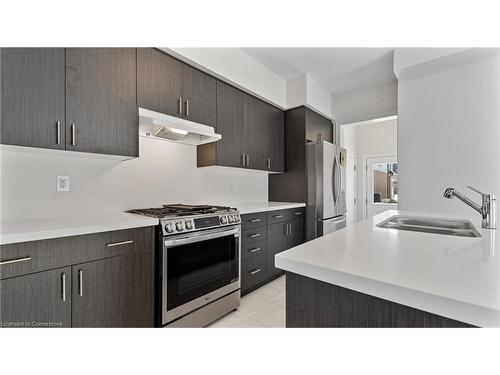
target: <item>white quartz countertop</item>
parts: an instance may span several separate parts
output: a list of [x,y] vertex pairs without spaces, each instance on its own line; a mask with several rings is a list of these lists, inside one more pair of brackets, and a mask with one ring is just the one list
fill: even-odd
[[[500,327],[500,251],[498,230],[482,229],[479,215],[465,217],[454,215],[390,210],[372,218],[277,254],[275,258],[276,266],[284,270],[367,294],[477,326],[488,327]],[[471,238],[379,228],[377,224],[396,214],[429,217],[469,219],[481,234],[481,238]]]
[[294,208],[305,207],[306,205],[305,203],[283,202],[257,202],[255,203],[246,203],[231,205],[239,210],[240,214],[245,214],[261,212],[272,211],[286,209],[290,209]]
[[48,218],[22,220],[0,221],[0,244],[5,244],[31,241],[94,233],[125,229],[158,225],[159,221],[158,219],[127,213],[112,213],[114,214],[84,215],[72,217]]

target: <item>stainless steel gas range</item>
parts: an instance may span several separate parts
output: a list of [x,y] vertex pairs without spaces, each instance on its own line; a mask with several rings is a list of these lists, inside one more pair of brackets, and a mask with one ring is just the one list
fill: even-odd
[[160,225],[157,231],[156,262],[156,326],[183,327],[204,327],[229,312],[236,309],[240,304],[240,241],[241,221],[239,212],[234,208],[215,206],[166,205],[160,208],[130,210],[126,212],[160,218]]

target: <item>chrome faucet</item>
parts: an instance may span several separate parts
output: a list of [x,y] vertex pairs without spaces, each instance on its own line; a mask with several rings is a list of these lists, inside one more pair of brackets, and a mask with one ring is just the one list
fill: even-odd
[[496,229],[496,199],[495,195],[483,193],[475,188],[467,186],[472,190],[482,195],[482,205],[477,204],[453,188],[448,188],[444,190],[443,196],[450,199],[456,197],[460,200],[474,209],[480,213],[482,217],[482,228],[491,229]]

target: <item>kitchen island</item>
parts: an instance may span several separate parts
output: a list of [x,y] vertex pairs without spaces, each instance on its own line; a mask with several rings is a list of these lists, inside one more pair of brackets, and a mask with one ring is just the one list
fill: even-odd
[[[500,327],[500,263],[497,230],[482,229],[479,215],[467,217],[448,214],[423,213],[392,210],[380,214],[349,227],[295,247],[276,255],[275,266],[287,272],[287,323],[287,327],[464,327],[469,326]],[[380,228],[375,226],[394,215],[447,218],[470,220],[481,235],[477,238],[472,238]]]

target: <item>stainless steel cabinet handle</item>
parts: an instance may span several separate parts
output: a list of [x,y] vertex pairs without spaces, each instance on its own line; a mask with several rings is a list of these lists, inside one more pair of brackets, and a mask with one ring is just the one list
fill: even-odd
[[189,100],[186,100],[186,116],[189,116]]
[[250,165],[249,160],[249,154],[246,154],[247,162],[246,161],[246,166],[249,167],[249,163]]
[[259,222],[262,220],[260,219],[251,219],[250,222],[252,223]]
[[110,247],[119,246],[121,245],[130,244],[134,242],[133,240],[129,240],[125,241],[112,243],[110,243],[105,246]]
[[62,282],[61,293],[62,301],[65,302],[66,300],[66,275],[67,274],[63,273],[61,275],[61,284]]
[[251,271],[249,271],[249,274],[252,275],[259,273],[261,270],[260,268],[256,269],[255,269]]
[[58,121],[56,123],[56,143],[59,144],[60,144],[61,140],[61,123],[62,122]]
[[261,233],[255,233],[257,234],[253,234],[249,236],[249,237],[253,238],[261,236]]
[[262,249],[259,247],[258,248],[254,248],[249,250],[249,252],[253,253],[258,251]]
[[246,165],[245,166],[246,158],[246,157],[244,153],[242,155],[242,166],[245,167]]
[[71,145],[74,146],[76,145],[76,126],[73,122],[71,125]]
[[303,213],[300,211],[296,212],[295,211],[294,215],[300,215]]
[[31,257],[27,256],[28,257],[23,257],[10,260],[2,261],[1,260],[0,265],[4,265],[16,263],[28,261],[32,260],[31,259]]
[[275,215],[272,217],[277,218],[281,218],[284,216],[280,214],[281,215]]
[[289,225],[289,233],[291,236],[292,232],[292,224],[291,223],[287,225]]
[[81,296],[83,296],[83,272],[84,271],[80,270],[78,272],[79,281],[78,290],[78,294]]
[[267,169],[271,169],[271,158],[267,158]]
[[179,109],[179,113],[182,114],[183,114],[183,110],[182,106],[183,108],[182,101],[182,97],[180,97],[178,101]]

